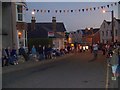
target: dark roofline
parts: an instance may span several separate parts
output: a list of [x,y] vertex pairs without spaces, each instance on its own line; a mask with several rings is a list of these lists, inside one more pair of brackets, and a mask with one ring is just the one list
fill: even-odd
[[107,24],[110,24],[112,22],[104,20]]
[[116,21],[118,21],[120,24],[120,19],[116,19],[115,17]]

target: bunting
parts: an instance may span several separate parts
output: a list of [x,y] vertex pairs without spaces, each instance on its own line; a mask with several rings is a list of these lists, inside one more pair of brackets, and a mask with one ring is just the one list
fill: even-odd
[[[75,9],[68,10],[70,9],[64,10],[66,9],[60,10],[54,10],[55,13],[72,13],[75,12],[73,13],[79,12],[92,11],[94,11],[98,9],[99,10],[100,9],[104,9],[109,8],[114,6],[118,6],[116,5],[120,4],[120,0],[119,2],[115,2],[104,6],[94,7],[87,8],[77,9],[73,10]],[[28,11],[33,11],[39,13],[37,12],[44,13],[52,13],[52,11],[50,10],[36,9],[32,9],[32,10],[27,8],[23,8],[23,10]]]

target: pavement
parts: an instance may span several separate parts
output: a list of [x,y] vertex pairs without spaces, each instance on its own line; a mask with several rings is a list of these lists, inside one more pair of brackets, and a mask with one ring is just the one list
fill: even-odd
[[50,63],[61,60],[61,59],[66,58],[74,54],[65,54],[67,55],[57,57],[56,59],[51,59],[39,60],[41,61],[37,60],[31,60],[25,61],[21,59],[21,61],[20,59],[18,63],[20,64],[16,65],[11,65],[2,67],[2,74],[8,73],[16,71],[23,70],[25,69],[34,67],[39,66],[45,64]]

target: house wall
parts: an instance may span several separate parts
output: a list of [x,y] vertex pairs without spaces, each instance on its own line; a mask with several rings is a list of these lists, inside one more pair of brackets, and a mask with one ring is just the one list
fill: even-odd
[[60,51],[60,49],[65,47],[64,44],[64,38],[56,38],[54,39],[53,40],[54,48],[59,49]]
[[[106,42],[110,39],[108,38],[112,38],[110,36],[110,30],[108,28],[109,24],[108,26],[108,23],[105,21],[104,20],[100,28],[100,43],[108,43]],[[108,36],[107,37],[106,32],[108,32]],[[104,31],[104,36],[103,34]]]
[[96,43],[100,43],[100,32],[99,31],[95,33],[93,37],[93,42]]
[[2,45],[4,48],[9,46],[12,47],[17,44],[16,33],[16,20],[15,16],[16,18],[15,7],[15,3],[13,2],[5,2],[3,3],[2,4],[2,33],[3,31],[2,40]]

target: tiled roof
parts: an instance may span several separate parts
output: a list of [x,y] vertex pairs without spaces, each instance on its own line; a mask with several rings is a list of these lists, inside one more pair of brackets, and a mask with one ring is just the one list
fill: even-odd
[[[28,23],[28,38],[47,38],[48,36],[48,32],[51,31],[52,31],[52,23],[36,23],[35,26],[35,30],[32,31],[31,28],[31,23]],[[66,31],[66,30],[63,23],[56,23],[56,29],[57,27],[56,32],[62,32]],[[55,33],[55,38],[63,38],[65,37],[57,33]]]

